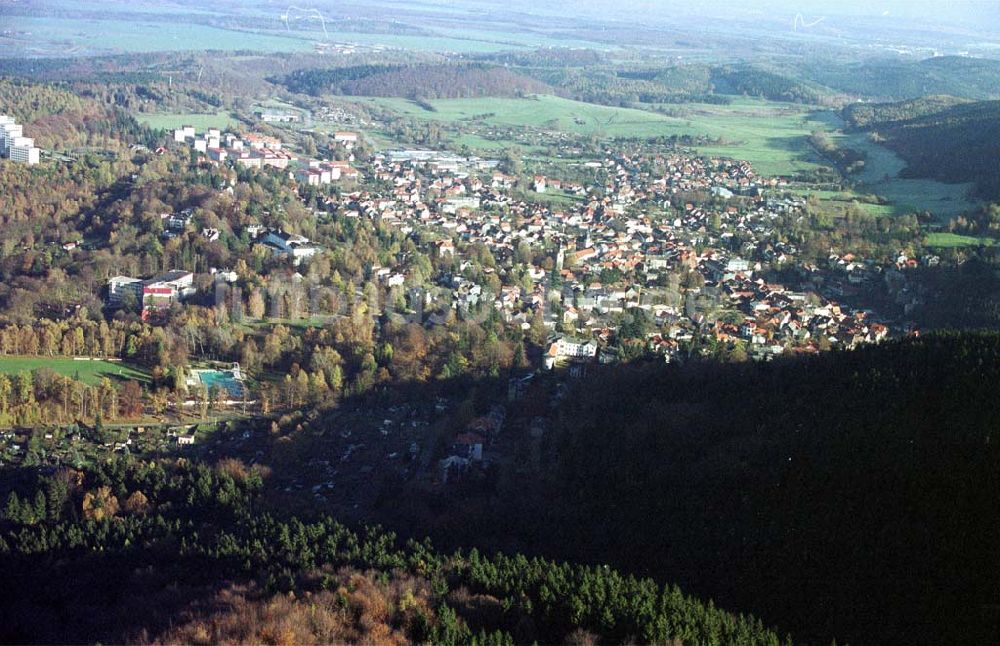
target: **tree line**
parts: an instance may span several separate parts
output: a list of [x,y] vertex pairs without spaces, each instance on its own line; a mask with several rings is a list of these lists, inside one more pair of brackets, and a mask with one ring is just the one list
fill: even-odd
[[518,96],[541,93],[551,93],[551,89],[543,83],[501,67],[479,63],[469,64],[368,65],[339,68],[297,70],[280,80],[290,91],[314,95],[332,94],[437,99],[489,96]]

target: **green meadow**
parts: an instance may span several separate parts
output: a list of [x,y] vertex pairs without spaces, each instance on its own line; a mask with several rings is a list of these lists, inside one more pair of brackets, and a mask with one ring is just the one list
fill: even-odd
[[[705,154],[732,156],[751,161],[760,172],[769,175],[788,175],[815,167],[821,162],[812,151],[805,139],[811,131],[823,125],[813,118],[811,109],[803,106],[745,99],[727,105],[685,104],[682,116],[671,116],[647,110],[590,104],[548,95],[539,95],[527,98],[486,98],[431,100],[434,111],[429,111],[408,100],[399,98],[372,98],[355,100],[372,102],[413,118],[457,123],[472,122],[496,126],[518,126],[609,137],[700,136],[723,140],[726,144],[699,148]],[[463,135],[458,143],[479,144],[476,136]],[[503,142],[490,142],[493,148],[503,146]]]
[[[949,184],[931,179],[911,179],[900,176],[906,166],[906,162],[890,149],[870,141],[865,133],[840,134],[836,138],[839,145],[862,151],[866,154],[865,169],[853,178],[858,184],[859,192],[879,194],[890,202],[894,214],[911,213],[917,211],[930,211],[940,220],[944,220],[976,206],[976,202],[968,198],[972,187],[971,183]],[[843,125],[836,121],[832,125]]]
[[134,115],[137,120],[153,128],[172,130],[187,125],[194,126],[198,133],[202,133],[209,128],[225,129],[237,122],[229,113],[221,111],[216,113],[138,113]]
[[924,241],[925,246],[929,247],[944,248],[956,248],[974,246],[993,246],[997,241],[991,238],[962,235],[944,232],[935,232],[927,234]]
[[140,368],[122,363],[99,360],[76,360],[65,357],[25,357],[1,356],[0,361],[0,374],[14,374],[33,371],[42,368],[47,368],[61,375],[77,379],[89,385],[96,385],[105,377],[115,380],[131,379],[146,382],[150,379],[148,373]]

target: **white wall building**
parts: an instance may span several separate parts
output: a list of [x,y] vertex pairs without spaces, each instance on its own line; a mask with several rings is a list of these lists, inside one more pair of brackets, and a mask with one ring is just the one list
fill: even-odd
[[24,163],[31,165],[38,164],[40,160],[40,150],[33,145],[33,140],[27,138],[27,143],[16,143],[10,148],[9,157],[12,161]]
[[13,117],[6,115],[0,115],[0,155],[20,163],[35,164],[39,163],[40,155],[40,150],[35,146],[32,138],[23,136],[23,127],[15,122]]

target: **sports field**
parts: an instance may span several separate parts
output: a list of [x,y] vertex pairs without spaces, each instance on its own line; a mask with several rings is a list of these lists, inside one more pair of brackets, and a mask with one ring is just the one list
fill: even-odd
[[89,385],[97,385],[105,376],[114,380],[130,379],[146,382],[150,379],[147,372],[139,368],[122,363],[99,360],[77,360],[65,357],[18,357],[2,356],[0,360],[0,374],[15,374],[23,372],[30,372],[40,368],[47,368],[59,374],[73,378]]

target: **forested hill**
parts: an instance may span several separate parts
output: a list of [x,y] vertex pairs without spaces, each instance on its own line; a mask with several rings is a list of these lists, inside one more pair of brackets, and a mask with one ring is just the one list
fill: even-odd
[[949,56],[941,56],[917,61],[873,60],[851,65],[836,63],[809,64],[802,66],[801,75],[823,85],[857,96],[877,98],[884,100],[904,100],[929,95],[949,95],[981,100],[1000,98],[1000,60]]
[[717,93],[766,98],[770,100],[818,104],[832,97],[835,92],[816,83],[756,66],[746,65],[722,66],[713,68],[711,72],[711,81]]
[[37,84],[19,80],[0,78],[0,113],[14,117],[24,127],[25,135],[34,139],[39,147],[65,150],[76,146],[97,145],[112,148],[128,143],[153,144],[157,139],[149,129],[139,125],[132,116],[120,110],[74,92],[67,87]]
[[9,493],[0,524],[0,570],[5,574],[0,593],[0,641],[7,643],[163,642],[168,643],[393,643],[484,644],[601,642],[779,644],[777,636],[753,618],[733,615],[684,595],[676,588],[621,574],[606,567],[582,567],[517,556],[438,553],[427,542],[399,544],[393,535],[373,528],[356,533],[329,519],[277,518],[263,511],[257,501],[267,472],[229,459],[212,467],[183,460],[147,462],[120,456],[87,471],[63,469],[41,476],[5,472],[0,489]]
[[300,70],[275,81],[285,85],[290,91],[316,95],[326,94],[434,99],[478,97],[482,96],[507,97],[536,93],[551,93],[551,88],[538,81],[497,66],[482,64],[420,64],[416,65],[370,65],[336,68]]
[[565,64],[556,66],[535,66],[522,68],[524,74],[533,76],[578,100],[612,104],[636,102],[648,103],[697,101],[702,102],[726,102],[732,96],[749,96],[771,100],[812,104],[838,104],[843,101],[834,90],[784,73],[753,65],[720,65],[690,64],[634,69],[617,69],[612,66],[593,66]]
[[906,175],[914,177],[929,177],[950,182],[975,182],[978,195],[986,199],[1000,200],[1000,174],[997,161],[1000,157],[1000,101],[958,102],[950,98],[929,97],[925,99],[898,103],[854,106],[849,107],[845,113],[847,119],[858,126],[877,131],[888,146],[900,154],[907,162]]
[[621,367],[602,371],[581,382],[565,403],[561,428],[554,440],[558,463],[548,501],[562,512],[563,541],[583,559],[616,555],[619,566],[657,575],[666,572],[692,591],[753,612],[812,642],[925,644],[996,643],[1000,633],[1000,432],[1000,332],[914,338],[864,350],[762,364]]
[[917,98],[898,102],[880,103],[852,103],[844,108],[843,115],[846,121],[853,127],[863,129],[883,128],[922,117],[939,113],[955,106],[971,102],[970,100],[946,95],[936,95]]

